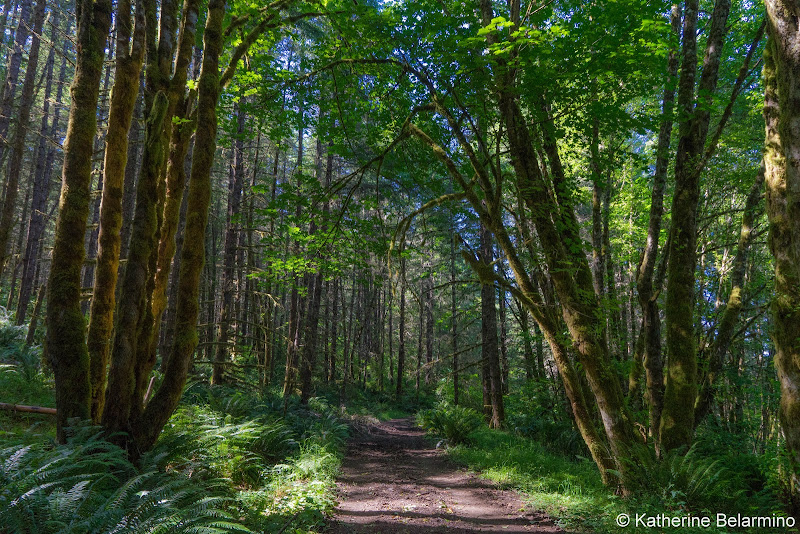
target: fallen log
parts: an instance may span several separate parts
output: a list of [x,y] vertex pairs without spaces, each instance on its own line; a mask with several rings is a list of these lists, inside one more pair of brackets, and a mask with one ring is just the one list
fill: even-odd
[[0,409],[12,411],[24,412],[33,413],[38,413],[52,415],[56,415],[58,411],[54,408],[35,406],[13,404],[5,403],[0,403]]

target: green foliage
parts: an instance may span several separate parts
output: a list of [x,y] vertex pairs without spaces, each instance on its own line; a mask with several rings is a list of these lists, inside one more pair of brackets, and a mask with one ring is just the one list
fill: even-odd
[[[4,309],[0,308],[0,402],[51,407],[55,405],[52,380],[42,367],[41,347],[37,346],[29,346],[25,343],[26,327],[13,325]],[[42,415],[35,415],[1,411],[0,416],[0,441],[12,436],[15,442],[34,442],[42,438],[36,433],[53,424],[51,419],[42,419]]]
[[441,403],[434,408],[420,411],[417,415],[417,424],[427,432],[445,439],[449,445],[453,446],[469,442],[471,434],[481,426],[482,420],[480,415],[474,410],[461,406],[453,406],[447,403]]
[[202,406],[185,406],[178,409],[163,433],[160,443],[172,450],[173,462],[178,461],[181,469],[188,472],[203,473],[205,477],[223,477],[229,479],[237,486],[253,487],[263,482],[264,473],[274,462],[283,458],[297,446],[290,429],[280,420],[258,420],[248,419],[237,423],[231,415],[222,415]]
[[371,417],[384,420],[409,417],[421,408],[431,407],[435,401],[435,397],[423,389],[417,394],[410,388],[406,388],[399,398],[393,393],[387,391],[381,392],[369,389],[365,390],[353,388],[347,395],[347,412],[352,415]]
[[[349,429],[324,399],[312,398],[306,408],[292,402],[283,417],[283,403],[272,394],[256,395],[195,383],[189,387],[181,405],[167,425],[156,446],[135,465],[130,462],[125,451],[104,439],[96,427],[74,428],[66,446],[54,445],[50,436],[17,433],[0,435],[0,534],[30,532],[91,533],[128,532],[132,533],[187,532],[275,532],[287,525],[287,532],[306,532],[321,525],[334,506],[334,481]],[[4,374],[16,373],[15,368],[7,367]]]
[[573,421],[557,404],[561,401],[554,396],[551,384],[544,380],[527,381],[517,389],[514,394],[508,396],[506,402],[507,426],[519,435],[533,439],[552,452],[558,453],[570,458],[589,457],[589,452]]
[[95,428],[79,429],[64,446],[18,446],[0,450],[0,526],[0,532],[139,533],[191,532],[196,533],[251,532],[235,518],[232,494],[225,483],[217,479],[203,481],[172,471],[163,471],[158,465],[164,452],[156,452],[143,458],[140,469],[130,463],[124,450],[104,440]]
[[561,455],[549,451],[540,443],[531,439],[517,436],[509,432],[482,428],[473,434],[473,441],[470,446],[462,445],[448,449],[449,456],[500,485],[521,490],[535,508],[543,510],[559,520],[563,527],[585,526],[585,519],[596,517],[601,509],[613,502],[613,497],[603,486],[596,468],[591,461],[573,461]]
[[[779,502],[768,486],[763,486],[764,476],[759,474],[756,456],[718,454],[714,457],[705,455],[710,443],[703,439],[688,453],[673,452],[658,461],[651,449],[643,447],[632,454],[631,466],[636,478],[635,498],[622,499],[614,495],[612,490],[603,486],[594,464],[586,458],[571,459],[538,441],[513,435],[509,432],[483,428],[473,434],[472,444],[448,448],[448,455],[501,485],[523,491],[533,508],[545,510],[565,528],[596,533],[619,533],[653,534],[661,530],[638,527],[633,524],[621,529],[614,521],[619,513],[652,515],[666,514],[671,517],[713,515],[718,513],[766,516],[781,512]],[[681,532],[728,532],[714,527],[712,519],[712,529],[681,529]],[[760,532],[757,528],[747,532]]]
[[699,512],[706,511],[711,512],[740,513],[750,515],[768,515],[776,511],[777,499],[762,487],[760,491],[754,491],[745,481],[737,467],[745,467],[746,462],[734,462],[732,458],[717,454],[710,457],[702,454],[701,447],[696,444],[689,451],[673,450],[657,460],[651,448],[642,447],[633,453],[629,461],[637,497],[641,499],[653,498],[665,509]]

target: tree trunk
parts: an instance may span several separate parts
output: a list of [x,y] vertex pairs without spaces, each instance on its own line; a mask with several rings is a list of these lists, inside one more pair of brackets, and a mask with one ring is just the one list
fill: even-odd
[[501,389],[503,396],[508,394],[510,370],[509,366],[507,340],[506,313],[507,309],[506,292],[504,288],[500,286],[499,291],[499,337],[500,359],[500,369]]
[[100,80],[102,73],[105,47],[110,27],[112,8],[110,0],[81,0],[76,4],[78,54],[71,91],[72,97],[67,135],[65,140],[61,198],[56,227],[50,274],[47,286],[47,318],[46,351],[55,376],[57,415],[57,439],[63,442],[66,437],[64,430],[70,417],[88,419],[90,415],[91,388],[89,378],[89,359],[85,336],[86,327],[80,307],[81,274],[85,253],[83,238],[89,211],[92,154],[94,137],[96,133],[96,114]]
[[149,351],[153,327],[151,295],[159,215],[159,197],[172,118],[168,93],[169,71],[173,57],[178,4],[169,1],[161,6],[158,32],[159,42],[156,44],[155,11],[145,11],[146,23],[147,62],[145,81],[145,106],[148,110],[141,170],[136,189],[136,202],[127,259],[120,291],[108,378],[108,389],[102,422],[108,432],[124,431],[132,433],[135,421],[141,414],[150,371],[155,363]]
[[[30,13],[32,0],[22,0],[19,9],[19,22],[13,37],[13,43],[2,91],[2,101],[0,101],[0,139],[7,140],[10,122],[13,115],[13,105],[18,83],[19,72],[21,67],[23,53],[29,33]],[[4,159],[6,147],[6,143],[0,143],[0,164]],[[5,259],[5,246],[0,255]]]
[[433,282],[431,276],[427,276],[424,281],[425,323],[426,327],[425,334],[425,356],[426,365],[425,380],[426,385],[430,385],[432,381],[433,351],[434,338],[433,329],[434,322],[433,319]]
[[227,214],[223,259],[223,269],[221,283],[222,302],[218,322],[217,343],[211,382],[216,385],[224,383],[225,366],[220,364],[230,361],[231,348],[229,344],[230,326],[233,309],[235,282],[236,255],[239,236],[239,227],[235,220],[239,218],[244,175],[244,157],[243,140],[246,115],[240,104],[236,105],[233,112],[237,117],[237,129],[232,157],[231,178],[229,182]]
[[[8,256],[8,247],[11,236],[11,230],[14,225],[14,216],[25,147],[25,142],[29,127],[31,107],[33,103],[35,80],[37,71],[40,48],[40,37],[44,21],[46,0],[37,0],[33,15],[32,34],[32,39],[19,107],[16,115],[17,119],[14,133],[11,143],[11,154],[4,189],[4,201],[0,218],[0,276],[2,275]],[[18,29],[16,43],[23,46],[27,37],[27,21]]]
[[31,318],[26,337],[26,345],[30,346],[34,344],[34,339],[37,326],[46,289],[46,285],[42,285],[39,289]]
[[402,395],[405,358],[405,327],[406,317],[405,312],[406,300],[405,296],[406,282],[406,267],[405,258],[401,256],[400,263],[400,288],[399,331],[398,357],[397,364],[397,372],[396,395],[398,398]]
[[[316,272],[310,275],[312,282],[309,291],[311,298],[308,305],[308,311],[305,323],[306,341],[303,350],[301,373],[301,403],[306,404],[310,395],[314,368],[316,364],[316,357],[318,345],[319,313],[322,301],[323,267],[322,263],[325,259],[320,256],[316,268]],[[321,174],[321,155],[322,145],[318,140],[317,149],[317,156],[320,162],[318,166],[318,178],[321,187],[330,186],[332,176],[333,158],[332,151],[327,154],[324,180]],[[309,229],[309,237],[317,236],[317,222],[312,218]],[[323,207],[322,218],[324,225],[329,213],[329,204],[326,200]],[[325,226],[322,233],[326,231]]]
[[[8,17],[9,13],[15,10],[17,6],[16,1],[12,0],[4,2],[3,10],[0,16],[0,45],[6,45],[5,34],[8,22]],[[0,88],[0,97],[2,94],[2,88]],[[12,37],[13,35],[13,29],[12,31]]]
[[178,285],[178,298],[176,314],[176,332],[175,343],[164,365],[164,380],[138,419],[133,423],[138,450],[149,450],[154,444],[161,430],[171,416],[181,397],[186,380],[190,361],[197,344],[197,321],[199,310],[199,285],[204,262],[204,240],[211,194],[211,175],[216,147],[217,117],[216,111],[220,90],[219,60],[223,45],[222,26],[225,13],[225,0],[210,0],[203,39],[203,63],[198,85],[198,117],[193,160],[189,182],[188,211],[191,215],[187,219]]
[[[92,301],[94,297],[93,290],[95,279],[95,268],[97,261],[101,203],[104,179],[104,158],[96,170],[93,170],[93,174],[97,174],[97,186],[92,192],[92,216],[88,234],[86,247],[87,251],[83,274],[83,289],[92,291]],[[101,102],[98,111],[99,122],[98,127],[98,134],[95,140],[94,154],[103,153],[103,147],[109,124],[109,88],[112,70],[109,62],[105,67],[105,75],[100,94]],[[86,316],[90,311],[90,300],[83,300],[82,305],[82,311]],[[109,57],[114,57],[114,41],[109,39],[108,51]],[[92,364],[92,355],[90,349],[90,367]],[[127,35],[129,30],[125,29],[122,34]],[[127,131],[124,139],[127,143]]]
[[[59,11],[55,11],[51,22],[52,30],[50,37],[51,44],[45,67],[45,87],[43,103],[43,109],[34,175],[31,207],[27,229],[26,244],[22,262],[22,275],[20,283],[20,290],[16,313],[16,325],[22,325],[25,321],[27,311],[34,285],[34,276],[40,247],[40,243],[45,226],[46,207],[50,189],[50,169],[47,164],[52,165],[52,158],[48,158],[51,149],[46,142],[46,138],[55,138],[59,111],[57,107],[52,120],[50,116],[50,100],[52,90],[56,43],[59,21]],[[48,128],[48,120],[52,121]]]
[[530,331],[528,311],[519,301],[515,299],[518,308],[520,332],[523,343],[523,356],[525,364],[526,379],[529,381],[539,377],[533,349],[532,341],[533,337]]
[[167,306],[167,288],[176,251],[176,234],[181,221],[180,214],[184,202],[186,182],[186,160],[194,125],[188,118],[190,110],[195,103],[194,94],[186,95],[187,78],[194,48],[199,6],[199,0],[189,0],[184,3],[181,28],[179,37],[174,73],[166,87],[169,103],[167,114],[171,123],[165,126],[166,130],[164,140],[168,147],[168,155],[163,183],[163,198],[159,197],[159,208],[158,245],[151,259],[152,271],[150,300],[152,304],[152,330],[148,343],[146,361],[155,362],[163,313]]
[[[144,141],[143,137],[144,129],[144,96],[142,90],[141,75],[137,85],[137,98],[129,136],[128,154],[126,164],[123,188],[122,213],[122,224],[120,232],[120,259],[127,259],[136,197],[136,186],[141,168],[141,158]],[[118,277],[122,276],[119,272]]]
[[792,514],[796,516],[800,513],[800,268],[800,139],[797,128],[800,112],[800,52],[797,47],[798,9],[796,4],[774,0],[766,0],[768,41],[764,55],[765,115],[766,129],[765,174],[768,216],[770,224],[769,246],[775,261],[775,295],[772,302],[773,338],[775,345],[775,364],[781,389],[780,414],[781,425],[790,454]]
[[119,0],[117,10],[117,49],[115,81],[111,97],[103,170],[103,183],[98,242],[97,266],[88,329],[88,346],[90,361],[90,377],[92,389],[92,418],[95,423],[100,421],[105,403],[105,390],[110,349],[109,342],[112,336],[114,322],[115,296],[119,263],[123,186],[128,153],[128,136],[139,87],[139,77],[145,52],[145,9],[155,9],[154,2],[148,2],[146,7],[141,0],[137,3],[135,26],[131,35],[131,0]]
[[[495,302],[495,284],[481,283],[481,343],[482,374],[484,393],[484,414],[490,428],[502,428],[504,421],[503,393],[501,379],[499,344],[497,328],[497,312]],[[492,264],[494,260],[494,247],[489,230],[481,226],[481,246],[482,256],[481,260],[489,269],[493,269]]]
[[[293,278],[290,300],[287,355],[283,391],[285,403],[288,401],[288,397],[294,390],[299,361],[301,332],[300,323],[302,319],[302,314],[301,310],[303,302],[299,292],[300,277],[295,274]],[[297,162],[295,170],[296,186],[296,191],[298,195],[302,194],[303,145],[304,135],[303,107],[301,103],[299,114],[297,154]],[[300,255],[300,244],[293,239],[289,248],[289,254]],[[301,214],[301,207],[298,202],[295,214],[298,225]],[[291,239],[288,235],[286,239]]]
[[697,237],[697,210],[700,194],[700,176],[702,169],[697,168],[704,153],[710,118],[711,99],[715,93],[730,4],[730,0],[717,0],[712,14],[702,72],[697,89],[698,96],[695,103],[695,77],[697,66],[697,22],[699,6],[697,0],[687,0],[683,31],[683,52],[678,97],[678,111],[684,119],[680,123],[678,149],[675,162],[675,189],[673,197],[666,300],[665,304],[666,340],[668,355],[667,377],[659,432],[662,448],[666,451],[690,445],[694,429],[694,405],[697,393],[697,350],[694,331],[695,277]]
[[341,284],[340,280],[337,277],[333,282],[333,294],[329,301],[333,306],[331,323],[332,324],[330,358],[330,381],[335,383],[336,379],[336,371],[338,336],[338,312],[339,308],[338,303],[338,295]]
[[457,324],[456,315],[457,311],[456,290],[455,244],[456,240],[455,221],[451,220],[451,227],[450,252],[450,286],[451,322],[450,326],[451,332],[451,346],[453,362],[452,361],[453,377],[453,402],[456,407],[459,403],[459,394],[460,382],[458,370],[459,363],[458,354],[458,345]]

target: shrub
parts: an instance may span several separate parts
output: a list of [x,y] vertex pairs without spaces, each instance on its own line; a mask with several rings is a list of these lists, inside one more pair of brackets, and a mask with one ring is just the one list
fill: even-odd
[[449,445],[456,445],[470,441],[468,436],[481,425],[482,420],[480,415],[474,410],[460,406],[452,406],[446,403],[442,403],[434,409],[418,411],[417,418],[417,424],[427,432],[445,439]]

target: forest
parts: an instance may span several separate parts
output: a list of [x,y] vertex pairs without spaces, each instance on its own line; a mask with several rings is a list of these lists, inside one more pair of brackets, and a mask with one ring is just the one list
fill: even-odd
[[[538,0],[3,0],[0,17],[0,533],[214,532],[337,533],[588,532],[795,532],[800,510],[800,8],[799,0]],[[431,480],[467,469],[470,479],[450,484],[519,509],[517,523],[470,514]],[[352,505],[371,483],[411,501]]]

